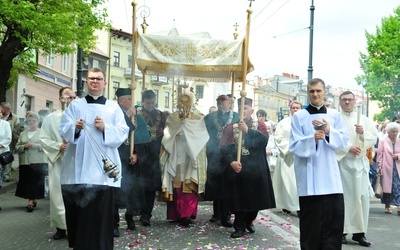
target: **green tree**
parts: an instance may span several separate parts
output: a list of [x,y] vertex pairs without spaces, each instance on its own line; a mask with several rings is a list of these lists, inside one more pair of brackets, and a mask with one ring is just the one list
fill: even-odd
[[108,24],[107,19],[107,10],[100,7],[106,0],[0,0],[0,100],[5,100],[5,96],[6,90],[14,86],[19,72],[28,76],[33,76],[37,73],[38,67],[35,58],[37,52],[46,55],[51,53],[58,54],[68,54],[77,50],[76,45],[78,44],[85,50],[95,47],[96,39],[94,32],[97,29],[107,28]]
[[367,54],[360,53],[359,61],[364,74],[357,76],[356,80],[358,84],[363,86],[370,95],[371,99],[381,102],[382,114],[375,115],[374,119],[382,120],[387,119],[391,119],[396,113],[400,111],[400,52],[400,6],[394,10],[394,14],[388,17],[382,18],[381,27],[377,27],[374,35],[366,32],[367,46]]

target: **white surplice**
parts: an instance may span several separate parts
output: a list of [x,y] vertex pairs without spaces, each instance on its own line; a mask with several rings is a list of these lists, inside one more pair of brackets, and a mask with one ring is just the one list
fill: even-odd
[[275,143],[277,148],[279,149],[279,153],[273,179],[273,185],[276,203],[276,207],[284,209],[291,211],[296,211],[300,210],[299,205],[299,200],[297,192],[296,180],[294,168],[294,159],[292,153],[289,152],[289,143],[291,123],[291,117],[287,117],[279,122],[276,128],[275,135]]
[[61,145],[63,144],[63,140],[59,134],[59,128],[61,121],[62,111],[58,110],[47,116],[43,121],[39,137],[43,150],[47,156],[49,161],[48,167],[49,183],[50,212],[50,226],[66,230],[65,209],[61,191],[60,174],[61,174],[63,154],[60,150]]
[[[120,179],[116,181],[104,174],[102,158],[103,153],[107,156],[109,160],[116,164],[118,169],[121,171],[121,163],[119,154],[117,149],[128,137],[129,128],[126,124],[123,112],[117,103],[107,100],[105,104],[87,103],[86,98],[73,100],[64,112],[59,130],[61,137],[69,143],[64,157],[61,175],[61,184],[87,184],[102,185],[114,187],[120,187]],[[78,119],[82,119],[87,123],[84,129],[80,131],[76,139],[75,128],[75,124]],[[93,126],[96,116],[100,117],[105,122],[104,133]],[[91,142],[90,135],[94,140],[96,143]]]
[[[321,113],[311,114],[305,109],[296,112],[292,118],[291,124],[290,141],[289,151],[293,153],[294,157],[294,163],[296,176],[297,190],[299,196],[327,195],[328,194],[343,194],[343,189],[337,159],[334,151],[343,148],[347,143],[349,137],[346,124],[340,116],[340,113],[336,110],[327,108],[327,113]],[[329,139],[320,140],[316,143],[314,136],[315,132],[312,122],[314,119],[322,121],[324,118],[330,125]]]
[[267,155],[267,160],[270,171],[271,177],[272,180],[273,178],[273,177],[277,162],[277,158],[279,153],[279,151],[275,144],[275,140],[274,135],[270,134],[268,138],[268,142],[266,147],[266,151],[267,150],[271,151],[272,154],[271,155]]
[[[369,163],[366,153],[368,148],[374,147],[378,134],[374,124],[370,119],[363,115],[360,116],[360,123],[363,127],[364,132],[362,135],[358,135],[355,131],[355,124],[357,124],[357,112],[346,112],[342,110],[341,113],[343,119],[346,123],[349,131],[350,137],[345,148],[337,152],[344,193],[345,215],[344,233],[366,233],[367,231],[369,214],[370,200]],[[356,145],[360,147],[361,151],[360,155],[356,157],[349,152],[351,146]]]

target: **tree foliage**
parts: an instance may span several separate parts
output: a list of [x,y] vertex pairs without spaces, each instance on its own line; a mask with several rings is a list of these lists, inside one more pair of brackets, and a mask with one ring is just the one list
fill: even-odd
[[365,75],[358,75],[356,79],[359,85],[362,85],[370,95],[371,99],[381,102],[382,113],[373,117],[379,120],[390,119],[400,111],[400,52],[400,6],[394,10],[394,14],[388,17],[382,18],[381,27],[377,27],[374,35],[366,32],[367,46],[367,54],[360,53],[359,62]]
[[68,54],[77,50],[76,45],[78,44],[85,50],[94,48],[96,43],[95,30],[108,27],[107,14],[107,10],[100,7],[106,0],[0,0],[0,100],[5,100],[5,94],[7,89],[15,85],[18,73],[22,73],[28,76],[34,76],[37,71],[38,67],[34,59],[36,51],[46,55],[51,53],[58,54]]

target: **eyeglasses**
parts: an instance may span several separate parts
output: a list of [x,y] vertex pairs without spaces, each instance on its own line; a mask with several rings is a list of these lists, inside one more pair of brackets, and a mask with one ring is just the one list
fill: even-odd
[[356,100],[353,98],[343,98],[339,101],[344,102],[350,102]]
[[94,77],[88,77],[87,79],[90,81],[94,82],[95,81],[100,81],[98,82],[103,81],[103,78],[100,78],[96,77],[98,78]]
[[60,98],[64,98],[68,100],[69,99],[73,100],[77,98],[76,96],[70,96],[64,95]]

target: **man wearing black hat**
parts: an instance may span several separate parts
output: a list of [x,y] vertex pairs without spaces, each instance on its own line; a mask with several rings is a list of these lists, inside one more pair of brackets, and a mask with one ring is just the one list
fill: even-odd
[[[252,99],[246,98],[244,103],[243,116],[243,121],[229,124],[224,131],[220,142],[222,159],[221,160],[224,171],[223,202],[226,206],[235,216],[234,226],[235,230],[231,235],[232,238],[238,238],[244,236],[246,228],[249,233],[255,233],[255,228],[252,222],[256,219],[259,210],[267,209],[275,207],[275,201],[271,178],[266,156],[265,148],[268,141],[268,132],[265,124],[251,118],[254,111],[252,108]],[[241,154],[240,162],[237,161],[239,131],[242,131]],[[238,101],[239,111],[241,104],[241,98]]]
[[[119,228],[119,213],[118,209],[126,208],[125,217],[124,215],[129,230],[135,230],[135,224],[133,217],[135,211],[140,210],[143,199],[143,191],[141,178],[142,174],[141,172],[142,168],[141,163],[147,158],[147,149],[150,138],[146,128],[146,124],[143,117],[139,115],[136,115],[136,107],[132,107],[131,94],[131,90],[128,88],[119,88],[116,92],[118,99],[118,103],[124,113],[126,122],[130,130],[129,137],[118,149],[120,156],[124,177],[121,181],[121,188],[117,190],[114,211],[114,237],[120,237]],[[130,144],[131,132],[134,131],[134,152],[131,154]],[[132,122],[132,116],[134,116],[134,125]]]
[[207,179],[205,193],[205,199],[208,200],[213,201],[213,215],[209,222],[216,222],[220,221],[222,226],[228,227],[232,227],[232,224],[230,220],[231,215],[228,209],[226,209],[222,201],[221,191],[223,180],[223,166],[220,161],[220,149],[219,144],[223,131],[227,125],[233,122],[237,122],[239,120],[238,113],[231,110],[232,103],[231,98],[226,95],[220,95],[216,100],[217,102],[218,110],[205,116],[204,120],[210,137],[206,145],[207,161]]
[[142,173],[144,193],[144,203],[142,204],[140,220],[143,226],[150,226],[150,219],[152,216],[152,212],[155,200],[156,192],[161,190],[161,177],[160,158],[159,158],[161,147],[161,141],[163,137],[167,117],[170,113],[161,111],[156,108],[156,96],[153,90],[145,90],[142,94],[142,108],[137,112],[144,117],[149,135],[150,135],[151,141],[148,145],[148,154],[149,156],[143,163]]

